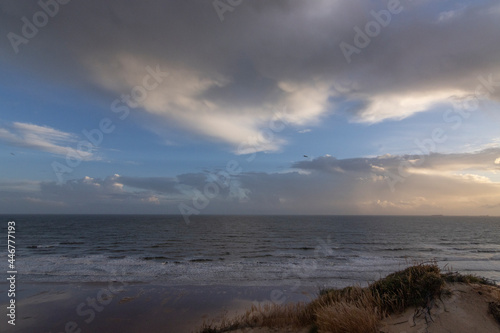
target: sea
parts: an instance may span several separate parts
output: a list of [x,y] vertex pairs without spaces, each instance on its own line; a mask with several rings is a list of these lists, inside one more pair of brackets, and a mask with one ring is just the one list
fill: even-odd
[[391,273],[416,263],[436,262],[443,270],[483,276],[495,282],[500,283],[500,217],[404,216],[192,216],[189,224],[180,216],[124,215],[2,215],[0,219],[1,240],[0,245],[6,252],[7,221],[15,221],[16,266],[18,281],[25,283],[68,283],[103,282],[118,280],[135,283],[151,283],[169,286],[290,286],[307,288],[340,287],[355,284],[365,285]]

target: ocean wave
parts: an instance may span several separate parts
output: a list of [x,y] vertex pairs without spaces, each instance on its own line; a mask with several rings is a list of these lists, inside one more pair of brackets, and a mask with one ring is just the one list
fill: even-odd
[[54,248],[58,246],[58,244],[51,244],[49,245],[31,245],[26,247],[26,248],[31,249],[41,249]]
[[148,256],[146,257],[141,258],[144,260],[168,260],[172,259],[167,257],[161,256]]
[[324,217],[319,220],[313,217],[294,219],[245,217],[241,230],[229,221],[221,222],[213,217],[201,217],[199,222],[186,226],[179,224],[177,219],[170,221],[173,227],[159,229],[152,217],[144,217],[140,223],[134,223],[127,217],[100,217],[99,224],[90,217],[81,218],[80,222],[62,232],[63,218],[57,223],[27,222],[23,227],[23,245],[18,248],[20,259],[17,263],[25,281],[63,282],[68,281],[105,281],[119,276],[129,281],[158,282],[169,284],[238,284],[249,285],[276,281],[281,284],[299,280],[304,285],[328,284],[337,286],[349,281],[369,281],[403,268],[415,261],[437,260],[440,266],[448,265],[454,269],[482,272],[486,277],[499,276],[500,264],[500,224],[460,222],[460,232],[456,232],[456,222],[444,223],[437,229],[435,223],[422,225],[410,217],[396,220],[400,228],[394,228],[394,222],[388,217],[376,222],[365,223],[357,217]]

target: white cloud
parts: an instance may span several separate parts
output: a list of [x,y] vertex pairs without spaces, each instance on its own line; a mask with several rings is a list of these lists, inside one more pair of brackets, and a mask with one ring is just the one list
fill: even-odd
[[364,205],[372,205],[374,204],[384,208],[395,208],[404,210],[409,209],[414,209],[426,204],[427,204],[427,199],[424,197],[416,197],[407,201],[401,200],[394,201],[382,200],[377,200],[376,202],[372,201],[361,203]]
[[6,128],[0,128],[0,139],[9,144],[14,146],[46,152],[52,153],[58,155],[65,156],[69,153],[78,154],[77,156],[81,156],[82,160],[89,160],[96,159],[96,157],[92,151],[86,151],[78,150],[72,147],[77,147],[77,136],[73,134],[65,132],[46,126],[41,126],[28,123],[15,122]]
[[468,94],[466,92],[449,90],[450,91],[420,91],[392,94],[382,94],[364,98],[368,103],[367,107],[358,113],[357,120],[361,122],[375,123],[389,119],[393,119],[400,120],[419,112],[427,111],[435,105],[446,102],[452,97],[464,97]]
[[480,183],[492,183],[491,179],[485,176],[474,174],[460,174],[457,176],[467,181],[475,182]]
[[[238,96],[239,84],[244,84],[216,73],[204,73],[191,69],[171,66],[162,61],[159,67],[164,72],[169,73],[158,86],[147,93],[147,99],[133,101],[143,110],[187,130],[231,145],[237,154],[245,154],[263,151],[277,151],[287,142],[278,135],[286,126],[312,124],[317,122],[319,116],[326,111],[328,95],[328,85],[317,82],[297,84],[289,83],[285,90],[278,90],[270,94],[267,99],[250,101],[245,97]],[[88,66],[94,73],[95,80],[104,88],[112,90],[118,95],[129,93],[135,88],[142,85],[147,72],[143,69],[150,65],[143,60],[132,56],[116,55],[116,61],[120,64],[119,71],[108,66],[109,60],[101,62],[93,58]],[[251,95],[256,92],[244,91],[241,93]],[[242,98],[246,101],[240,104],[237,98]],[[261,73],[252,73],[259,77]],[[280,87],[285,85],[278,83]],[[268,138],[271,132],[272,138]]]

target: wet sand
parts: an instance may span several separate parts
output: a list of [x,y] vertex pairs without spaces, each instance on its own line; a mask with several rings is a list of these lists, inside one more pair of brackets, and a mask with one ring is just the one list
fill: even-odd
[[[16,295],[16,326],[7,324],[8,317],[4,315],[0,325],[0,332],[33,333],[84,333],[117,332],[128,333],[151,332],[170,332],[181,333],[197,332],[203,323],[219,319],[225,315],[231,317],[248,309],[254,304],[276,301],[289,302],[308,301],[315,297],[316,290],[295,291],[273,287],[185,286],[166,286],[147,284],[123,284],[119,282],[106,283],[58,284],[49,283],[25,284],[19,283]],[[488,301],[500,299],[500,289],[487,286],[477,286],[462,284],[452,284],[451,288],[453,296],[442,303],[437,302],[431,312],[433,318],[430,322],[415,316],[415,309],[411,308],[402,314],[392,316],[382,321],[381,332],[418,332],[427,329],[437,332],[470,332],[473,327],[478,328],[477,332],[500,332],[500,326],[487,312]],[[296,332],[297,330],[257,328],[233,331],[243,333]],[[0,295],[0,305],[5,314],[8,298],[3,291]],[[6,290],[7,284],[0,284],[0,290]]]
[[[282,302],[308,301],[313,298],[316,290],[301,291],[293,291],[288,288],[264,287],[190,286],[166,286],[146,284],[125,284],[117,281],[108,283],[57,284],[49,283],[27,284],[19,283],[16,295],[16,326],[7,323],[8,318],[4,313],[0,326],[0,332],[31,333],[35,332],[50,333],[70,332],[74,333],[95,332],[121,332],[125,333],[152,332],[195,332],[204,322],[219,318],[225,314],[231,316],[246,310],[253,304],[273,301]],[[5,313],[8,300],[6,293],[1,292],[0,303]],[[0,284],[0,290],[6,290],[6,284]]]

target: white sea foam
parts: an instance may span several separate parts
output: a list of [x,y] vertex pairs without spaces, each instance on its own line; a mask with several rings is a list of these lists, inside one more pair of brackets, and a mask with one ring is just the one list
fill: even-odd
[[171,285],[248,285],[265,286],[300,285],[304,287],[331,286],[340,287],[354,283],[368,283],[418,261],[437,260],[440,267],[481,275],[500,282],[500,243],[500,219],[488,218],[437,218],[382,217],[202,217],[188,227],[176,217],[115,217],[111,216],[37,217],[28,216],[15,221],[22,231],[18,236],[17,268],[23,281],[64,282],[103,282],[119,278],[128,281],[161,283]]

